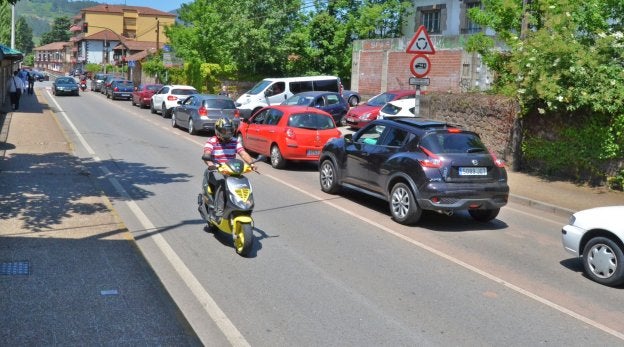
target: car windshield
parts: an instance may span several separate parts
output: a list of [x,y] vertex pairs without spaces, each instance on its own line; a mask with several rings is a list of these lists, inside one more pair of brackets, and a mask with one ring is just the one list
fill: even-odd
[[249,94],[258,94],[264,91],[268,85],[272,83],[271,81],[267,81],[263,80],[256,84],[252,89],[247,92]]
[[76,81],[72,78],[60,78],[56,80],[56,83],[61,84],[74,84],[75,82]]
[[290,116],[288,122],[288,126],[298,128],[318,130],[329,129],[335,128],[335,125],[331,117],[326,116],[321,114],[311,113],[302,113],[298,114],[294,114]]
[[178,95],[191,95],[199,93],[196,91],[198,90],[190,89],[172,89],[171,94]]
[[386,93],[382,93],[370,99],[367,103],[367,105],[372,106],[382,106],[388,102],[393,100],[395,98],[395,94]]
[[203,106],[207,108],[214,109],[235,109],[236,107],[233,101],[229,99],[207,99],[203,101]]
[[485,145],[481,141],[479,137],[472,133],[462,132],[458,133],[444,132],[436,132],[438,133],[433,133],[426,136],[421,140],[421,146],[436,154],[453,153],[464,153],[487,152]]
[[313,102],[314,98],[315,97],[309,96],[298,96],[296,95],[289,98],[282,103],[284,105],[309,105]]

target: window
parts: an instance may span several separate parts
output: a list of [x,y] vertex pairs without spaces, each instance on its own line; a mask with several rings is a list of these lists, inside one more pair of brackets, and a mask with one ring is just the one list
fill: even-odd
[[370,126],[360,134],[359,138],[356,139],[356,142],[366,144],[372,145],[376,145],[384,130],[386,126],[380,125]]
[[326,96],[327,100],[327,105],[341,104],[340,103],[339,97],[338,95],[330,94]]
[[398,147],[402,146],[408,136],[407,132],[401,129],[395,128],[391,128],[385,133],[387,133],[382,141],[381,145],[391,146]]
[[440,33],[440,10],[430,10],[426,11],[422,11],[421,18],[421,22],[425,27],[428,33],[434,33],[432,34]]
[[468,34],[477,33],[481,31],[481,27],[477,24],[472,21],[469,17],[469,13],[470,9],[475,8],[480,8],[481,6],[480,1],[476,1],[470,2],[467,1],[465,4],[464,24],[462,28],[462,34]]

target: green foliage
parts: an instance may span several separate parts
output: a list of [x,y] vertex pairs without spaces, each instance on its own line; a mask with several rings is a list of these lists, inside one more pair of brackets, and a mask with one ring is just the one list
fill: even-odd
[[[0,2],[0,23],[11,23],[11,9],[10,5],[6,2]],[[11,41],[11,29],[10,25],[0,25],[0,44],[9,45]]]
[[16,23],[15,40],[16,48],[20,51],[25,54],[31,53],[34,47],[33,39],[32,30],[28,25],[23,17],[19,17]]
[[522,146],[524,160],[532,163],[532,167],[545,174],[559,176],[566,173],[576,180],[584,180],[605,179],[604,167],[609,161],[624,158],[624,140],[622,136],[624,129],[624,117],[620,117],[614,122],[608,116],[594,115],[586,116],[577,124],[566,125],[557,130],[557,138],[549,138],[533,134],[526,134]]
[[472,8],[469,13],[471,19],[482,26],[495,29],[499,43],[483,35],[475,35],[468,40],[467,49],[481,53],[484,61],[495,73],[496,79],[494,85],[497,92],[516,97],[521,105],[523,116],[538,114],[544,117],[567,116],[571,125],[560,130],[555,139],[550,139],[543,135],[526,134],[523,149],[525,160],[533,166],[550,174],[565,172],[572,168],[572,174],[578,178],[588,175],[593,177],[604,176],[604,168],[607,161],[621,161],[624,156],[622,137],[622,120],[624,113],[624,37],[622,32],[624,5],[623,0],[550,0],[528,1],[523,9],[524,0],[482,0],[482,9]]
[[270,76],[325,74],[337,75],[348,81],[351,71],[352,41],[356,39],[400,37],[401,20],[407,12],[410,2],[397,0],[383,1],[353,1],[345,0],[325,2],[267,0],[244,0],[235,2],[223,0],[197,0],[191,3],[184,4],[179,12],[181,23],[166,29],[166,34],[170,39],[175,52],[186,60],[197,59],[203,63],[220,65],[223,71],[236,71],[238,80],[253,80]]
[[72,17],[79,13],[81,9],[98,5],[100,3],[93,1],[52,0],[23,0],[17,2],[15,7],[17,16],[24,17],[27,23],[32,30],[33,36],[33,41],[38,42],[43,34],[50,31],[55,17],[63,16]]
[[621,169],[616,175],[607,178],[607,184],[609,188],[615,190],[624,191],[624,169]]
[[30,66],[34,66],[34,55],[33,53],[29,53],[31,54],[28,54],[24,57],[24,61],[23,61],[25,65]]
[[87,72],[96,73],[102,71],[102,66],[99,64],[93,63],[89,63],[85,65],[85,69]]
[[65,42],[70,40],[71,34],[69,29],[72,23],[70,17],[63,16],[55,18],[51,31],[43,34],[41,40],[40,45],[43,45],[54,42]]

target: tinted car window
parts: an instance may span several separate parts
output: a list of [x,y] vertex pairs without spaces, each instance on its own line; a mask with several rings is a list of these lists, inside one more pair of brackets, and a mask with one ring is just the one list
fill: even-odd
[[248,90],[248,94],[257,94],[265,90],[268,85],[272,82],[263,80],[258,83],[249,91]]
[[421,145],[434,153],[440,154],[441,153],[463,153],[486,152],[487,150],[485,146],[481,141],[479,137],[471,133],[448,133],[438,133],[430,134],[424,137],[421,142]]
[[296,95],[289,98],[282,103],[282,104],[287,105],[308,105],[312,102],[314,98],[310,96],[302,96]]
[[326,96],[327,101],[327,105],[341,104],[340,103],[341,101],[339,95],[334,94],[330,94]]
[[191,96],[184,100],[183,104],[186,105],[193,105],[195,100],[194,101],[194,97]]
[[199,93],[195,90],[187,89],[172,89],[171,94],[180,95],[190,95]]
[[367,103],[368,105],[373,106],[382,106],[388,102],[393,100],[394,96],[393,94],[383,93],[382,93],[370,99]]
[[203,101],[203,105],[208,108],[221,109],[235,109],[236,107],[233,101],[228,99],[209,99]]
[[158,91],[161,86],[157,85],[149,85],[145,88],[148,90],[153,91]]
[[326,91],[339,92],[338,88],[339,89],[337,81],[338,80],[332,79],[328,80],[320,80],[314,81],[314,90],[321,91]]
[[304,113],[300,114],[294,114],[289,117],[288,122],[288,126],[299,128],[312,129],[316,130],[321,129],[330,129],[335,128],[334,122],[331,117],[324,116],[319,114],[311,113]]
[[380,142],[376,143],[380,145],[385,145],[389,146],[398,147],[402,146],[408,137],[408,132],[404,130],[397,128],[392,127],[387,130],[385,135]]

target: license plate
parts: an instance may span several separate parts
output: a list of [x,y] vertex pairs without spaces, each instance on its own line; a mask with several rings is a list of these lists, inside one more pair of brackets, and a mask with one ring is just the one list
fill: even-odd
[[460,167],[459,170],[459,175],[462,176],[483,176],[487,175],[487,168],[485,167]]
[[307,150],[307,156],[319,156],[320,154],[320,150]]
[[121,94],[122,97],[128,97],[131,95],[127,94]]

